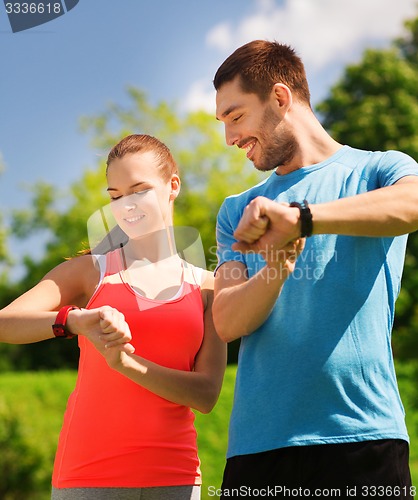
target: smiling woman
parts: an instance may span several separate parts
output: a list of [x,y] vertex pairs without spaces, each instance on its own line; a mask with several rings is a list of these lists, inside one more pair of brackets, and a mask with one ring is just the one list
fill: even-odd
[[212,320],[213,276],[205,270],[189,263],[177,253],[173,227],[173,205],[180,189],[180,181],[175,163],[167,147],[155,138],[145,135],[133,135],[125,138],[111,150],[108,160],[107,177],[113,215],[125,237],[121,245],[106,253],[79,256],[56,267],[37,285],[0,312],[0,342],[28,343],[58,336],[71,338],[77,334],[80,350],[79,372],[75,389],[69,399],[54,464],[52,498],[56,500],[82,498],[88,500],[118,498],[128,500],[140,497],[144,500],[171,499],[200,499],[201,476],[192,408],[205,413],[211,411],[219,395],[226,363],[226,347],[216,334]]
[[127,234],[132,239],[173,225],[172,216],[173,208],[172,203],[179,193],[180,187],[180,180],[178,174],[172,173],[167,183],[162,176],[157,159],[152,151],[129,153],[121,159],[115,159],[109,162],[107,171],[108,189],[111,199],[111,205],[112,211],[118,224]]

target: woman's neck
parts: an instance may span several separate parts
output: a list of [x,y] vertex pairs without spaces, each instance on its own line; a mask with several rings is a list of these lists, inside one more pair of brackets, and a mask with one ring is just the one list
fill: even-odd
[[135,261],[146,261],[152,263],[156,263],[171,257],[177,255],[177,251],[175,241],[173,229],[171,226],[139,238],[129,240],[127,244],[123,248],[123,252],[126,259],[132,262]]

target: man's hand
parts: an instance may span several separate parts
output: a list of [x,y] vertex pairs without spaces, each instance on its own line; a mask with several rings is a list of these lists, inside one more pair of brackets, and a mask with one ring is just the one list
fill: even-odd
[[300,232],[299,209],[284,203],[278,203],[264,197],[257,197],[250,202],[245,209],[242,217],[234,233],[237,243],[233,244],[232,248],[243,253],[252,252],[260,253],[267,261],[271,260],[268,255],[273,259],[277,258],[279,251],[284,250],[288,244],[299,239]]

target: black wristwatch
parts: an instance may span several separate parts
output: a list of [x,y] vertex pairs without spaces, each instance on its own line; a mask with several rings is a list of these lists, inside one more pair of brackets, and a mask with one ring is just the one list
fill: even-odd
[[301,203],[295,202],[291,202],[290,205],[292,207],[296,207],[300,210],[301,233],[301,237],[308,237],[312,236],[313,230],[313,225],[312,214],[310,210],[309,205],[306,199]]

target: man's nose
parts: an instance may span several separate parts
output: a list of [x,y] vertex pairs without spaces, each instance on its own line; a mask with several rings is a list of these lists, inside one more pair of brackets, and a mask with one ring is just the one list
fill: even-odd
[[239,137],[236,131],[231,130],[231,128],[226,126],[225,127],[225,136],[226,144],[229,146],[233,146],[236,144],[237,144]]

